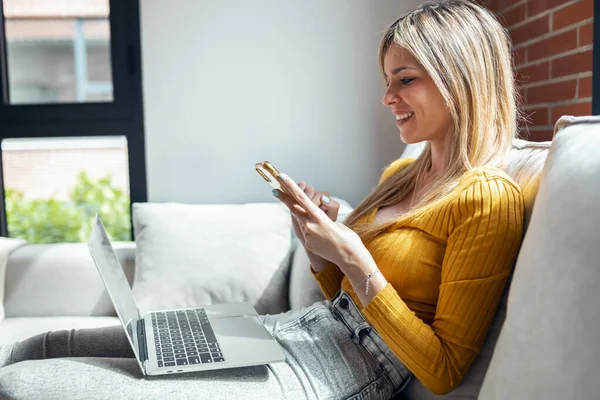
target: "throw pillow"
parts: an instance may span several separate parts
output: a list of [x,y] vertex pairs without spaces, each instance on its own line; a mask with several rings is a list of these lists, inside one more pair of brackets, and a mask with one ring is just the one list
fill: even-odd
[[11,239],[2,237],[0,240],[0,322],[3,320],[5,315],[3,302],[4,298],[5,280],[6,273],[6,269],[8,258],[11,252],[25,243],[25,241],[21,240]]
[[[142,311],[186,307],[193,307],[216,303],[249,302],[255,305],[259,314],[283,312],[287,307],[287,293],[281,281],[282,271],[288,268],[291,239],[291,221],[289,212],[284,205],[276,203],[263,203],[236,205],[191,205],[172,203],[135,203],[133,207],[133,219],[136,244],[136,272],[133,285],[134,295]],[[276,292],[270,285],[271,281],[282,289]]]

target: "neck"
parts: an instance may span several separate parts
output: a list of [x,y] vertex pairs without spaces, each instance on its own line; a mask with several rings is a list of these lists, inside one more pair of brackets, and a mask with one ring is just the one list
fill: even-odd
[[432,163],[431,168],[428,173],[430,175],[436,176],[440,174],[445,170],[446,160],[446,148],[445,143],[438,141],[430,141],[431,149],[431,159]]

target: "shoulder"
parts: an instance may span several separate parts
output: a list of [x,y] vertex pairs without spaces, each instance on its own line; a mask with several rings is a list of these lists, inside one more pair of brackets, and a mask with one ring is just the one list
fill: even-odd
[[499,217],[505,217],[514,216],[522,218],[524,213],[523,196],[519,185],[515,182],[503,171],[494,167],[479,167],[471,170],[464,174],[459,183],[455,191],[455,199],[454,204],[455,218],[462,219],[469,218],[475,216],[491,215],[493,214]]
[[489,191],[494,188],[502,188],[509,191],[521,194],[521,188],[507,173],[496,167],[491,167],[486,166],[475,168],[465,173],[460,180],[458,185],[463,195],[466,191],[471,190],[475,187],[480,187]]
[[404,158],[400,158],[394,161],[384,168],[380,178],[379,183],[381,183],[395,173],[401,170],[411,164],[416,158],[410,157],[406,157]]

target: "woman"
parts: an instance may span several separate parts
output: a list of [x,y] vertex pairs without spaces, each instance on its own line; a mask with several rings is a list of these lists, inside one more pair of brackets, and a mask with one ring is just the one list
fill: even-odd
[[[385,34],[380,47],[380,66],[387,85],[382,103],[392,109],[403,143],[427,142],[424,152],[416,159],[398,159],[385,170],[376,189],[349,215],[344,224],[335,222],[339,205],[312,187],[281,175],[295,200],[276,190],[273,194],[291,209],[294,229],[310,258],[312,271],[328,300],[301,311],[264,317],[264,323],[286,351],[287,362],[269,365],[266,380],[259,385],[248,385],[240,371],[221,372],[216,382],[214,374],[198,374],[195,382],[208,397],[287,398],[389,398],[401,390],[413,376],[435,393],[449,393],[464,377],[482,345],[520,246],[523,226],[523,198],[517,185],[502,171],[516,133],[517,106],[509,43],[506,33],[490,13],[470,1],[453,0],[423,5],[394,22]],[[35,358],[74,356],[132,357],[127,341],[119,326],[104,329],[54,332],[37,336],[3,349],[4,364]],[[224,394],[222,380],[227,381],[228,393]]]

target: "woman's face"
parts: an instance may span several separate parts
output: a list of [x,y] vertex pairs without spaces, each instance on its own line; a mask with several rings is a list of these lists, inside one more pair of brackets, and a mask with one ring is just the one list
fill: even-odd
[[393,44],[384,55],[384,70],[388,84],[382,100],[383,104],[390,107],[396,119],[396,124],[400,131],[400,138],[405,144],[417,143],[425,141],[444,141],[453,128],[453,123],[451,115],[447,108],[441,95],[433,81],[412,55],[402,47]]

